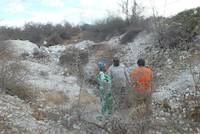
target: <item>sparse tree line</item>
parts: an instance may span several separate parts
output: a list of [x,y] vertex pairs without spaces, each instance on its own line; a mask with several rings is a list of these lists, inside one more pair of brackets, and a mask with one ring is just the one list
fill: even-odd
[[[46,41],[48,46],[53,45],[61,44],[62,42],[66,40],[70,40],[72,37],[77,36],[83,40],[92,40],[97,42],[109,39],[114,36],[122,34],[130,31],[133,33],[134,30],[137,33],[142,30],[143,25],[144,21],[143,17],[140,14],[139,7],[136,2],[137,1],[131,2],[131,0],[129,1],[121,1],[121,3],[119,3],[121,10],[122,14],[124,14],[125,18],[121,17],[122,16],[109,15],[101,20],[97,20],[94,24],[73,25],[67,22],[67,21],[62,24],[58,24],[54,25],[50,23],[44,24],[30,22],[25,24],[24,26],[20,28],[1,26],[0,29],[0,40],[17,39],[25,40],[29,40],[39,45],[43,45],[43,42]],[[131,38],[129,33],[128,38],[123,39],[123,43],[125,43],[129,41],[131,41],[132,37]],[[83,33],[83,35],[79,37],[79,33]]]
[[39,45],[43,44],[43,41],[47,41],[49,43],[46,45],[53,45],[62,43],[62,40],[66,39],[70,39],[70,37],[78,33],[79,31],[80,30],[76,27],[74,27],[70,24],[66,22],[62,25],[60,24],[54,25],[50,23],[44,24],[30,22],[26,24],[21,28],[6,27],[2,26],[0,28],[0,39],[2,40],[15,39],[28,40],[35,43]]
[[143,8],[138,4],[136,0],[123,0],[118,4],[121,10],[122,16],[109,15],[105,18],[97,21],[93,24],[89,24],[73,25],[67,22],[67,21],[62,24],[58,24],[54,25],[50,23],[44,24],[30,22],[26,24],[21,28],[17,28],[1,26],[0,29],[0,40],[17,39],[25,40],[29,40],[39,45],[45,45],[47,46],[61,44],[67,40],[80,40],[78,41],[87,40],[91,40],[97,42],[108,40],[114,36],[120,35],[124,34],[121,39],[121,43],[124,44],[133,40],[136,35],[143,30],[150,31],[155,33],[155,37],[158,42],[159,47],[164,48],[180,48],[185,50],[189,48],[188,43],[193,41],[196,35],[200,34],[200,8],[193,9],[182,12],[170,18],[166,18],[157,16],[153,16],[148,18],[144,18],[141,13],[143,12]]

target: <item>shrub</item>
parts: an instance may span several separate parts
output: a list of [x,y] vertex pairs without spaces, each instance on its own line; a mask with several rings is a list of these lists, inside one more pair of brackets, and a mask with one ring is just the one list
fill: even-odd
[[176,48],[184,50],[188,50],[190,46],[189,47],[189,42],[191,42],[194,38],[196,35],[200,34],[199,26],[200,24],[200,8],[195,8],[197,9],[193,9],[185,11],[182,12],[173,17],[168,19],[158,18],[155,21],[155,25],[156,37],[161,48]]
[[91,29],[91,25],[87,24],[84,24],[80,26],[81,30],[83,31],[90,30]]
[[181,24],[173,23],[164,27],[166,28],[162,31],[163,30],[159,30],[157,37],[159,42],[160,47],[163,48],[173,48],[186,49],[188,48],[187,44],[186,44],[190,37],[190,34],[186,32]]
[[13,83],[17,84],[21,82],[24,78],[25,77],[25,73],[23,72],[25,68],[24,67],[24,66],[19,63],[21,62],[13,61],[6,61],[6,59],[0,62],[0,73],[1,71],[0,80],[0,85],[4,88],[5,88],[9,85]]
[[51,36],[47,39],[47,46],[51,46],[61,44],[63,41],[59,35],[55,34]]
[[2,26],[0,28],[0,40],[3,41],[1,40],[15,39],[19,39],[23,38],[24,34],[23,36],[22,31],[20,28],[13,28]]
[[142,31],[142,29],[130,29],[132,30],[128,30],[125,35],[121,38],[121,44],[125,44],[132,41],[138,34],[138,33]]
[[45,40],[51,38],[53,45],[57,44],[59,42],[60,44],[60,39],[70,39],[71,36],[73,36],[77,35],[80,31],[81,30],[77,27],[72,27],[72,25],[67,22],[66,22],[62,25],[60,24],[54,25],[50,23],[44,24],[29,22],[30,23],[26,23],[23,28],[19,28],[7,27],[4,26],[0,27],[0,40],[6,40],[11,39],[16,40],[14,39],[28,40],[39,45]]
[[40,99],[41,98],[43,98],[47,104],[49,103],[58,104],[56,105],[63,104],[69,101],[69,97],[65,95],[67,94],[64,93],[64,91],[46,91],[42,92]]
[[196,28],[200,26],[200,7],[197,8],[188,10],[187,10],[180,13],[173,17],[172,16],[172,20],[176,22],[181,23],[186,31],[190,33],[197,32],[199,35],[200,33],[200,29]]
[[41,24],[33,23],[30,22],[30,23],[25,24],[24,27],[23,31],[22,31],[24,35],[23,39],[26,39],[34,43],[39,43],[41,42],[43,37],[42,32],[42,26]]
[[5,92],[10,95],[14,95],[13,96],[15,95],[19,97],[20,99],[28,101],[33,101],[35,98],[36,97],[34,92],[32,88],[30,88],[32,87],[28,85],[18,84],[12,83],[14,84],[10,84],[6,86],[6,88]]
[[31,86],[23,84],[23,80],[25,79],[26,73],[26,68],[18,61],[13,61],[6,59],[1,59],[0,64],[0,74],[1,72],[0,79],[0,84],[1,88],[3,88],[5,92],[11,95],[16,95],[20,98],[24,100],[32,100],[34,96],[33,91],[31,88]]
[[70,32],[65,31],[61,33],[60,36],[62,39],[68,39],[68,41],[71,37],[72,36],[68,33]]
[[81,63],[79,64],[84,64],[88,63],[89,59],[87,58],[89,58],[89,54],[87,50],[81,50],[74,48],[71,49],[73,50],[68,50],[64,51],[62,55],[61,55],[59,60],[60,64],[65,65],[65,64],[69,64],[71,65],[76,64],[77,61]]
[[76,62],[76,58],[77,56],[75,52],[71,51],[67,51],[63,52],[64,53],[60,56],[59,60],[60,64],[65,65],[70,64],[71,65],[75,63]]
[[86,33],[85,38],[90,40],[97,41],[97,42],[100,41],[111,38],[112,37],[116,35],[120,34],[124,32],[124,28],[126,27],[126,23],[122,18],[114,16],[108,16],[108,17],[102,20],[98,21],[93,25],[90,26],[90,27],[87,25],[83,25],[82,27],[83,29],[87,29],[88,32]]

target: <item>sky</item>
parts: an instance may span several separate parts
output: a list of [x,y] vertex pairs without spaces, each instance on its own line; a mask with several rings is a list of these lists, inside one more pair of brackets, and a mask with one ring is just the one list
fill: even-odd
[[[117,15],[122,15],[119,4],[122,0],[0,0],[0,6],[1,4],[0,13],[0,25],[12,26],[17,27],[24,26],[22,25],[29,22],[44,23],[51,23],[56,24],[64,22],[65,20],[73,24],[92,23],[105,17],[110,14]],[[139,5],[143,8],[143,16],[149,16],[153,14],[153,8],[157,15],[161,15],[166,17],[174,15],[179,12],[187,9],[194,8],[200,6],[200,0],[136,0]]]

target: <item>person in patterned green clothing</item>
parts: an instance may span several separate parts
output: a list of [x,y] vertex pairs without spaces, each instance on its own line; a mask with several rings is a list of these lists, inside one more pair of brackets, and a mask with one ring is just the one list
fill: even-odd
[[106,64],[102,62],[100,62],[98,63],[99,73],[97,75],[98,86],[100,98],[101,104],[101,111],[103,115],[111,115],[112,113],[112,101],[113,97],[112,99],[111,83],[111,79],[106,70]]

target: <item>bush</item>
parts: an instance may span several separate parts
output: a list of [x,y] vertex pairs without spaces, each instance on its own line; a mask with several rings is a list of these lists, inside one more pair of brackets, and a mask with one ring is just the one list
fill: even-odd
[[19,28],[11,28],[3,26],[1,26],[0,29],[0,40],[3,41],[1,40],[15,39],[19,39],[23,38],[24,35],[23,34],[21,29]]
[[55,34],[51,36],[47,39],[47,46],[51,46],[61,44],[63,41],[59,35]]
[[81,26],[73,26],[67,22],[66,22],[62,25],[60,24],[54,25],[50,23],[44,24],[30,22],[25,24],[23,28],[18,28],[0,27],[0,40],[16,39],[27,40],[28,40],[39,45],[43,44],[44,41],[49,40],[49,44],[47,45],[54,45],[62,43],[61,39],[62,40],[70,40],[73,36],[75,37],[80,34],[79,38],[96,41],[97,42],[110,39],[111,37],[125,33],[127,31],[127,27],[129,27],[129,25],[135,25],[139,23],[140,19],[139,18],[135,18],[129,22],[131,22],[131,24],[127,25],[127,22],[120,17],[111,15],[106,18],[102,20],[97,21],[96,23],[91,25],[87,24],[85,24]]
[[[146,20],[139,16],[136,18],[130,20],[128,24],[127,21],[118,16],[113,16],[111,15],[104,19],[96,22],[95,24],[91,25],[85,24],[81,26],[81,28],[84,32],[84,39],[88,39],[97,42],[107,40],[108,40],[113,37],[116,36],[126,33],[126,35],[123,40],[122,43],[125,43],[131,41],[135,36],[138,33],[145,28],[146,28]],[[133,36],[131,35],[132,33],[133,35]]]
[[31,87],[31,86],[21,84],[17,84],[17,86],[14,82],[13,84],[8,85],[6,88],[5,92],[10,95],[14,95],[13,96],[15,95],[19,97],[20,99],[28,101],[33,101],[35,99],[35,95],[32,88]]
[[87,25],[83,25],[82,28],[87,31],[87,32],[84,38],[87,39],[95,41],[100,41],[104,40],[109,39],[114,36],[125,32],[126,23],[122,18],[113,16],[108,16],[106,19],[98,21],[93,25],[89,26]]
[[67,51],[63,52],[64,53],[60,56],[59,60],[60,64],[65,65],[71,65],[76,63],[77,54],[75,52],[71,51]]
[[165,30],[163,31],[159,31],[158,35],[157,39],[158,37],[159,44],[161,48],[175,48],[184,49],[184,50],[188,49],[187,43],[190,39],[188,38],[190,38],[190,34],[185,31],[182,25],[175,23],[173,23],[167,26],[165,26]]
[[19,28],[5,27],[4,26],[0,27],[0,40],[6,40],[11,39],[16,40],[14,39],[28,40],[39,45],[43,43],[46,39],[51,39],[50,44],[53,45],[59,44],[61,41],[61,39],[67,39],[67,40],[71,38],[71,36],[73,36],[77,35],[80,31],[81,30],[77,27],[72,27],[72,25],[67,22],[64,23],[64,25],[59,24],[55,25],[53,25],[50,23],[44,24],[29,22],[30,23],[26,23],[23,28]]
[[71,35],[69,34],[70,33],[65,31],[61,33],[60,36],[62,39],[68,39],[68,41],[71,37]]
[[47,103],[52,103],[57,105],[62,104],[63,104],[69,101],[69,97],[65,95],[67,94],[64,93],[64,91],[47,91],[43,92],[43,93],[41,97],[44,97],[44,99],[46,102]]
[[87,24],[84,24],[80,26],[80,27],[82,31],[91,30],[91,25]]
[[180,13],[173,17],[172,16],[172,21],[174,21],[178,23],[181,23],[183,26],[185,30],[186,31],[190,33],[198,32],[196,33],[200,34],[200,29],[198,28],[200,25],[200,7],[193,9],[184,11]]
[[55,45],[61,43],[61,39],[64,40],[69,40],[74,36],[80,35],[79,37],[84,39],[96,41],[97,42],[110,39],[111,37],[125,33],[130,25],[132,25],[138,27],[135,25],[141,23],[140,20],[143,20],[139,17],[135,18],[130,21],[130,24],[127,24],[127,21],[123,20],[121,17],[117,16],[112,16],[112,15],[102,20],[97,21],[95,24],[89,25],[90,24],[85,24],[81,26],[73,26],[67,22],[66,22],[62,25],[60,24],[54,25],[50,23],[44,24],[30,22],[25,24],[23,28],[18,28],[0,27],[0,40],[16,39],[27,40],[28,40],[39,45],[44,44],[42,43],[48,39],[50,41],[49,45]]
[[185,11],[184,11],[171,18],[167,19],[163,18],[158,18],[154,21],[156,22],[155,29],[157,37],[156,37],[161,48],[176,48],[184,50],[188,50],[190,46],[189,47],[189,42],[192,42],[196,35],[200,34],[199,26],[200,24],[200,8],[195,8],[197,9],[193,9]]
[[130,29],[132,30],[128,30],[125,35],[121,38],[121,44],[125,44],[132,41],[138,34],[138,33],[142,31],[142,29]]
[[42,42],[43,37],[42,32],[42,26],[41,24],[33,23],[32,23],[31,22],[26,24],[25,23],[24,28],[22,32],[24,35],[23,39],[29,40],[30,41],[34,43],[38,43]]
[[68,65],[66,64],[71,65],[76,64],[77,60],[80,64],[84,64],[88,63],[89,59],[89,52],[86,50],[81,50],[74,48],[70,49],[72,50],[65,50],[61,56],[60,56],[59,60],[60,64],[64,65]]
[[4,88],[5,88],[9,85],[13,83],[17,84],[20,83],[21,83],[25,76],[25,74],[24,70],[25,70],[24,66],[19,63],[21,62],[13,61],[6,61],[6,59],[2,60],[4,61],[0,61],[0,73],[1,71],[0,80],[0,85]]
[[1,59],[0,64],[0,74],[1,72],[0,79],[0,85],[3,90],[7,93],[11,95],[16,95],[20,98],[24,100],[32,100],[34,96],[33,91],[30,86],[22,84],[24,83],[23,80],[25,79],[26,73],[26,68],[18,61],[12,61],[8,59]]

